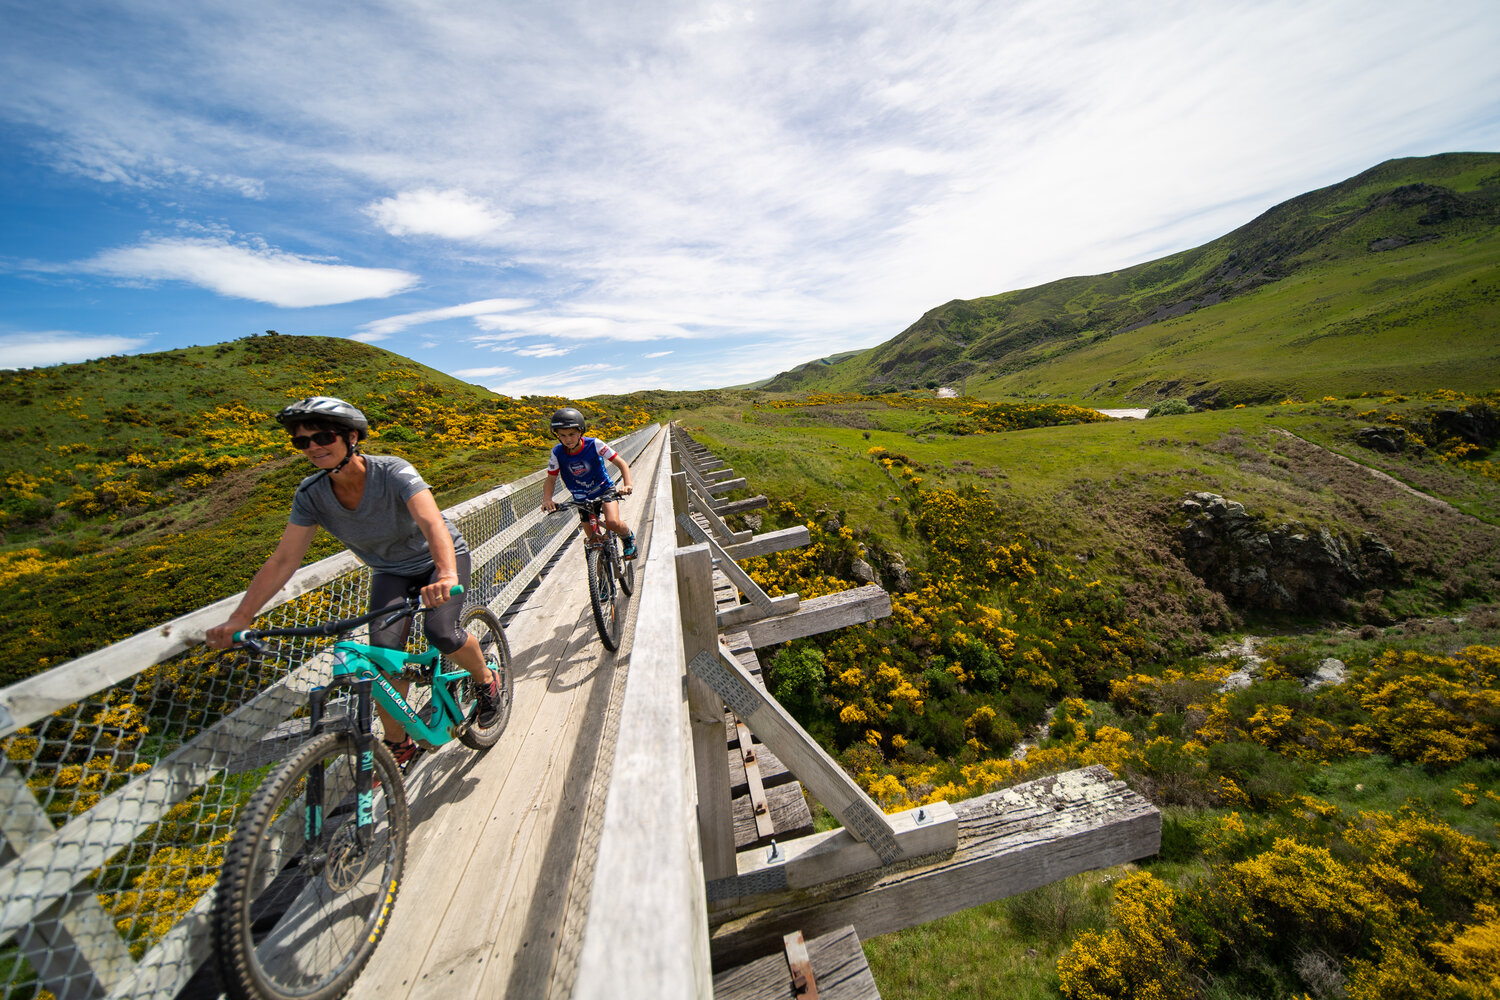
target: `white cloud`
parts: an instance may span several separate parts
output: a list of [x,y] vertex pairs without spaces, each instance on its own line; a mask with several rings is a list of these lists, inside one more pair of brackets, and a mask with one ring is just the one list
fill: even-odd
[[0,369],[26,368],[78,362],[129,352],[147,346],[150,338],[83,334],[67,331],[40,331],[0,335]]
[[375,202],[365,207],[365,212],[390,234],[400,236],[418,235],[433,236],[461,242],[493,242],[512,217],[508,213],[491,205],[485,200],[458,189],[440,190],[421,188]]
[[675,352],[669,350],[667,351],[661,351],[646,353],[641,356],[645,359],[653,359],[666,356]]
[[530,299],[491,298],[452,306],[414,312],[382,318],[365,323],[362,327],[363,333],[353,338],[368,341],[378,340],[412,327],[454,318],[463,318],[527,308],[535,303]]
[[692,338],[694,333],[667,317],[634,319],[582,314],[521,313],[480,315],[475,318],[476,325],[489,333],[474,338],[475,343],[485,343],[527,335],[575,340],[602,340],[634,342],[673,338]]
[[519,356],[536,358],[557,357],[571,353],[575,349],[571,347],[561,347],[553,345],[537,345],[528,347],[518,348],[513,352]]
[[468,368],[455,371],[451,373],[457,377],[469,380],[478,380],[514,374],[516,369],[506,366],[495,366],[491,367]]
[[396,269],[368,268],[324,262],[265,247],[239,246],[220,239],[173,238],[150,240],[132,247],[108,250],[71,266],[70,270],[127,280],[142,281],[175,280],[191,283],[223,295],[263,302],[287,309],[336,304],[372,298],[385,298],[415,286],[418,276]]

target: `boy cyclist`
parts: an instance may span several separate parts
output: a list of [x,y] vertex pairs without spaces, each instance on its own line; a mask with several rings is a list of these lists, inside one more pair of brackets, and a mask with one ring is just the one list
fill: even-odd
[[[622,496],[633,493],[630,470],[625,460],[602,440],[585,436],[586,422],[582,412],[566,406],[554,412],[550,422],[551,430],[560,442],[551,452],[541,506],[547,512],[557,509],[552,497],[559,476],[576,501],[595,499],[611,488],[611,481],[603,462],[609,461],[620,470],[621,479],[616,491]],[[611,500],[602,505],[604,525],[624,539],[623,559],[629,560],[636,557],[635,536],[620,516],[618,502]]]

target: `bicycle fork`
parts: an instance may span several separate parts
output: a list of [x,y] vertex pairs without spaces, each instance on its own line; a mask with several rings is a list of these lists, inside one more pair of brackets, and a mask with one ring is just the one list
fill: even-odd
[[[373,679],[367,676],[355,679],[336,679],[331,685],[314,687],[310,693],[310,737],[315,738],[326,730],[325,705],[331,687],[349,687],[355,696],[356,714],[353,734],[357,765],[355,771],[355,813],[357,842],[361,849],[367,849],[373,844],[373,810],[374,798],[373,775],[374,736],[372,731],[373,721]],[[314,769],[308,773],[305,801],[305,834],[307,844],[318,844],[325,852],[329,845],[324,842],[324,775],[321,769]]]

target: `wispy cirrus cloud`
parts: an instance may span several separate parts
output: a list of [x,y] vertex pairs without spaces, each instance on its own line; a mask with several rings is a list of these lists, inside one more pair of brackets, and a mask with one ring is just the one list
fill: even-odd
[[362,332],[351,338],[370,342],[375,342],[410,328],[456,318],[467,318],[528,308],[534,304],[532,299],[492,298],[457,305],[424,310],[386,317],[365,323],[361,328]]
[[261,302],[285,308],[302,308],[393,296],[414,286],[419,280],[415,274],[396,269],[357,267],[296,255],[270,247],[239,244],[216,238],[152,238],[136,245],[103,251],[94,257],[54,269],[94,275],[137,282],[182,281],[210,290],[218,294]]
[[90,335],[69,331],[37,331],[0,334],[0,369],[28,368],[78,362],[109,355],[126,353],[146,346],[152,341],[149,336],[134,337]]
[[[109,218],[122,190],[145,206],[132,235],[182,215],[339,257],[298,256],[228,237],[216,248],[157,245],[96,252],[131,239],[117,234],[53,253],[117,282],[185,283],[276,306],[362,302],[318,316],[309,326],[413,351],[444,370],[470,365],[473,351],[505,350],[521,378],[563,377],[547,362],[565,348],[621,364],[600,378],[686,388],[751,380],[822,354],[879,343],[941,303],[1129,265],[1215,238],[1283,199],[1345,178],[1389,157],[1500,147],[1500,23],[1485,0],[1426,5],[1338,0],[1244,0],[1231,4],[1106,4],[1096,0],[939,0],[921,5],[855,0],[796,6],[676,0],[626,9],[566,0],[537,6],[457,0],[436,5],[211,4],[123,7],[54,0],[8,10],[0,57],[0,120],[17,140],[0,148],[18,179],[37,168],[108,196],[73,219]],[[371,245],[391,266],[335,272]],[[414,290],[420,274],[421,300],[383,309],[367,300]],[[457,319],[473,321],[469,336],[417,329]],[[674,347],[642,366],[641,345]],[[0,258],[36,255],[20,238]],[[741,362],[725,345],[757,346]]]

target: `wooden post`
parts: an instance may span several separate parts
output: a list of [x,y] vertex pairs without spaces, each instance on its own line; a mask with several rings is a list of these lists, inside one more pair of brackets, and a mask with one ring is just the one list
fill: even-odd
[[[701,679],[689,673],[687,679],[689,716],[693,737],[694,758],[697,777],[699,831],[705,878],[711,880],[733,876],[737,871],[730,782],[725,756],[724,704],[719,695]],[[713,591],[712,558],[708,546],[701,544],[677,549],[676,562],[685,658],[689,659],[701,653],[718,650],[717,621]]]
[[[689,500],[687,480],[685,474],[675,472],[670,478],[673,509],[678,512],[680,516],[686,516],[689,510]],[[676,544],[680,547],[692,544],[693,540],[679,522],[676,526]]]

